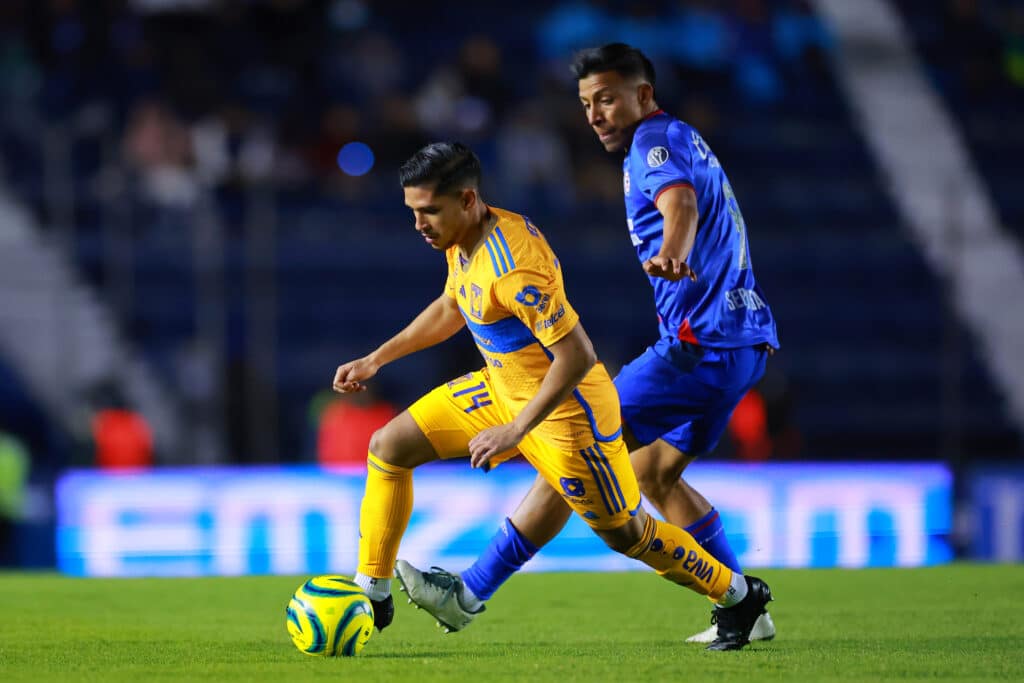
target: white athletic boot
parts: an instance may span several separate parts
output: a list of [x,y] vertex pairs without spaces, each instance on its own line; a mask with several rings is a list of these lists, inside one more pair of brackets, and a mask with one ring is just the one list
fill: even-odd
[[406,561],[398,559],[395,566],[395,573],[400,583],[400,590],[407,593],[409,602],[425,610],[437,619],[438,625],[444,629],[445,633],[461,630],[470,624],[476,616],[485,610],[486,606],[482,604],[473,612],[464,605],[462,596],[463,584],[459,575],[448,572],[438,567],[432,567],[430,572],[423,572]]
[[[775,626],[769,613],[766,611],[759,616],[752,629],[749,638],[750,641],[760,640],[761,641],[768,641],[773,639],[776,634]],[[718,636],[716,608],[712,610],[711,624],[709,628],[685,639],[687,643],[700,643],[705,644],[713,642]]]

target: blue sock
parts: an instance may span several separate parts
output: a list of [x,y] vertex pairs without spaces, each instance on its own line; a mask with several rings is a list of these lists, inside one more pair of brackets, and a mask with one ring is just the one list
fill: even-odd
[[684,528],[701,546],[717,559],[735,572],[742,573],[739,563],[728,541],[724,528],[717,510],[713,507],[706,515]]
[[537,552],[538,548],[517,530],[507,517],[502,523],[500,529],[491,540],[490,544],[471,567],[460,574],[464,583],[481,601],[488,600],[506,580],[517,571]]

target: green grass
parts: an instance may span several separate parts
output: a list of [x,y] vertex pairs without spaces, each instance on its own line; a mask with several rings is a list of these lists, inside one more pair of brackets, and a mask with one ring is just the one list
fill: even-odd
[[514,578],[491,602],[488,611],[464,632],[443,636],[428,615],[400,602],[394,624],[382,634],[375,634],[361,656],[352,659],[307,657],[294,649],[286,633],[284,607],[300,577],[110,580],[69,578],[55,575],[0,574],[0,681],[153,681],[186,680],[227,681],[426,681],[615,681],[727,681],[1024,680],[1024,571],[1016,566],[954,565],[920,570],[873,570],[763,571],[777,598],[771,609],[780,634],[776,640],[731,653],[711,653],[681,640],[707,624],[708,602],[649,574],[526,574]]

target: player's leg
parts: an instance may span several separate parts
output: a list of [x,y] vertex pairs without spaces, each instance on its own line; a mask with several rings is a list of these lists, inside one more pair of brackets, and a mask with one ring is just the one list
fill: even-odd
[[530,490],[514,512],[504,520],[488,546],[472,565],[460,574],[468,591],[467,602],[472,607],[491,598],[500,586],[561,531],[571,514],[571,509],[539,474]]
[[624,433],[631,451],[631,460],[643,493],[665,519],[691,532],[705,548],[735,571],[742,571],[716,513],[708,500],[682,478],[686,467],[699,455],[710,451],[721,436],[733,408],[752,383],[763,373],[763,364],[757,369],[734,363],[718,363],[719,357],[714,353],[672,340],[663,340],[623,368],[615,380],[623,415]]
[[687,482],[684,475],[687,466],[696,459],[664,440],[658,439],[652,443],[632,451],[630,457],[642,491],[651,503],[666,520],[687,530],[704,548],[734,571],[742,572],[741,567],[727,538],[719,514],[703,495]]
[[[413,504],[412,473],[415,467],[434,460],[467,456],[469,439],[481,430],[504,421],[498,406],[491,399],[489,379],[485,372],[473,372],[435,388],[372,436],[368,461],[366,491],[361,505],[360,518],[359,562],[355,579],[374,603],[376,625],[380,628],[387,626],[393,614],[391,599],[391,578],[401,540],[410,519]],[[496,458],[497,463],[514,454],[508,453]]]
[[[712,450],[722,436],[735,405],[763,373],[767,353],[753,349],[722,351],[700,349],[677,341],[663,340],[623,368],[615,380],[622,407],[625,439],[631,450],[631,459],[644,494],[665,519],[689,531],[705,549],[736,572],[742,569],[730,544],[718,512],[704,496],[686,481],[684,472],[696,456]],[[775,634],[774,624],[767,612],[757,623],[751,635],[752,639],[771,639]],[[688,638],[688,642],[712,642],[717,635],[714,616],[711,627]]]
[[393,614],[393,606],[385,603],[390,595],[390,580],[399,545],[411,515],[413,503],[413,467],[437,459],[434,449],[408,411],[404,411],[372,435],[369,446],[365,492],[360,506],[358,566],[354,579],[363,589],[374,604],[376,625],[381,629],[387,626]]
[[708,648],[718,650],[739,649],[748,643],[751,629],[772,595],[764,581],[735,572],[708,552],[685,530],[668,522],[662,522],[647,514],[640,503],[639,488],[624,444],[618,440],[608,444],[596,444],[583,455],[591,477],[577,470],[575,479],[582,483],[572,489],[579,494],[567,497],[566,501],[612,549],[643,562],[667,579],[708,597],[718,606],[718,637]]
[[[436,617],[446,632],[460,630],[469,625],[478,614],[485,610],[484,604],[499,587],[562,529],[571,514],[571,510],[542,476],[538,475],[529,492],[512,515],[505,519],[488,546],[472,565],[458,575],[437,567],[426,572],[401,559],[396,562],[395,572],[410,600]],[[521,532],[523,528],[531,530],[529,536]]]

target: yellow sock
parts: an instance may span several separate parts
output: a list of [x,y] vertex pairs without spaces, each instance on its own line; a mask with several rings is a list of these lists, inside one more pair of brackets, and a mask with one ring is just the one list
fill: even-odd
[[686,531],[673,525],[659,521],[648,515],[642,539],[625,554],[641,561],[655,569],[657,573],[667,579],[717,601],[722,597],[729,588],[733,573],[731,569],[714,558]]
[[368,467],[365,494],[361,504],[359,526],[360,530],[358,572],[374,578],[391,578],[400,543],[410,518],[413,505],[413,470],[389,464],[368,453],[367,463]]

